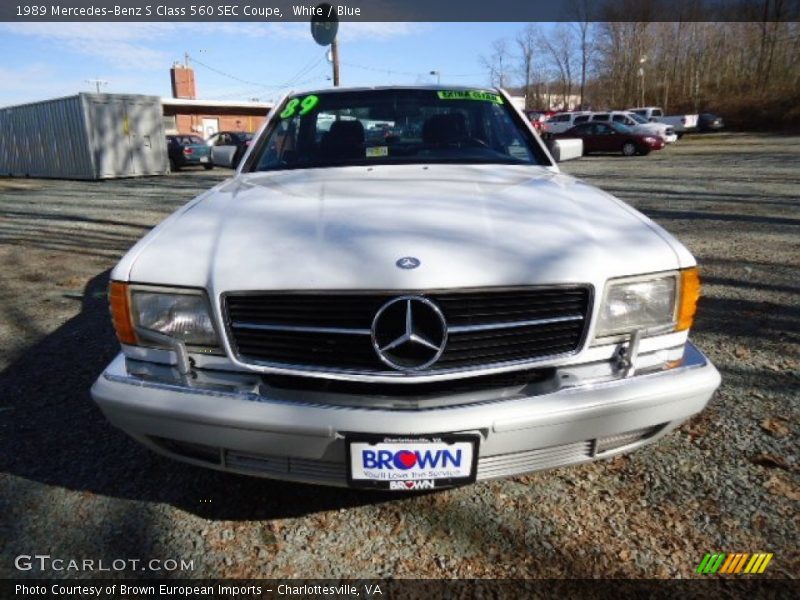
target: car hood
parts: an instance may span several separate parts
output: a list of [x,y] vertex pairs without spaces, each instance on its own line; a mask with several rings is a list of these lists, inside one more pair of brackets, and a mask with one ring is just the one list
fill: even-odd
[[[113,278],[156,284],[205,287],[215,294],[236,290],[398,289],[402,290],[568,283],[602,284],[608,277],[675,269],[694,259],[667,233],[621,201],[582,182],[545,168],[496,165],[406,165],[296,170],[240,175],[214,188],[167,219],[134,247],[116,269]],[[397,260],[407,255],[417,258],[421,265],[411,271],[396,267]]]
[[635,126],[631,127],[634,133],[641,135],[656,135],[661,136],[666,135],[667,126],[663,124],[648,123],[646,124],[638,124]]

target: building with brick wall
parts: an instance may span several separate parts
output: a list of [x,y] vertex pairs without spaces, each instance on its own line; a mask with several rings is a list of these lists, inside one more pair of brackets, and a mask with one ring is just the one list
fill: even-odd
[[205,100],[197,99],[194,71],[190,67],[175,63],[170,70],[173,98],[162,98],[165,130],[167,134],[197,134],[205,138],[218,131],[241,131],[254,132],[258,130],[272,107],[272,103],[235,101]]

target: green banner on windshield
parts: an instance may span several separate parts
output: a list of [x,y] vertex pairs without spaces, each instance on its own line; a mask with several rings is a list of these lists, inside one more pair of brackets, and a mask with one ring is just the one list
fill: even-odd
[[438,91],[437,94],[440,99],[445,100],[474,100],[492,102],[498,104],[502,104],[503,100],[501,96],[493,93],[474,90],[460,90],[458,91]]

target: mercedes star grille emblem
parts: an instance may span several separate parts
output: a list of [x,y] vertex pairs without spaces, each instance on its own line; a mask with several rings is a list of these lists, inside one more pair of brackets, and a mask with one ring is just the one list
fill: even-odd
[[445,348],[447,340],[447,327],[443,314],[436,304],[426,298],[418,296],[403,296],[392,299],[379,309],[373,320],[371,332],[373,345],[378,356],[384,363],[397,370],[408,371],[422,370],[434,364],[441,356]]
[[400,257],[396,262],[396,266],[402,269],[408,270],[416,268],[420,266],[421,262],[418,258],[410,256]]

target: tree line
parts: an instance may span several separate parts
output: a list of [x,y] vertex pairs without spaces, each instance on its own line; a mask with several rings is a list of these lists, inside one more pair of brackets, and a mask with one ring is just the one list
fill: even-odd
[[[733,125],[772,127],[800,124],[800,23],[769,20],[742,22],[598,22],[586,19],[554,24],[526,24],[514,37],[494,40],[489,52],[480,58],[491,83],[525,95],[527,108],[578,108],[602,110],[644,105],[660,105],[669,113],[706,111],[717,112]],[[587,8],[588,0],[578,0],[574,6]],[[764,0],[767,5],[777,0]]]

